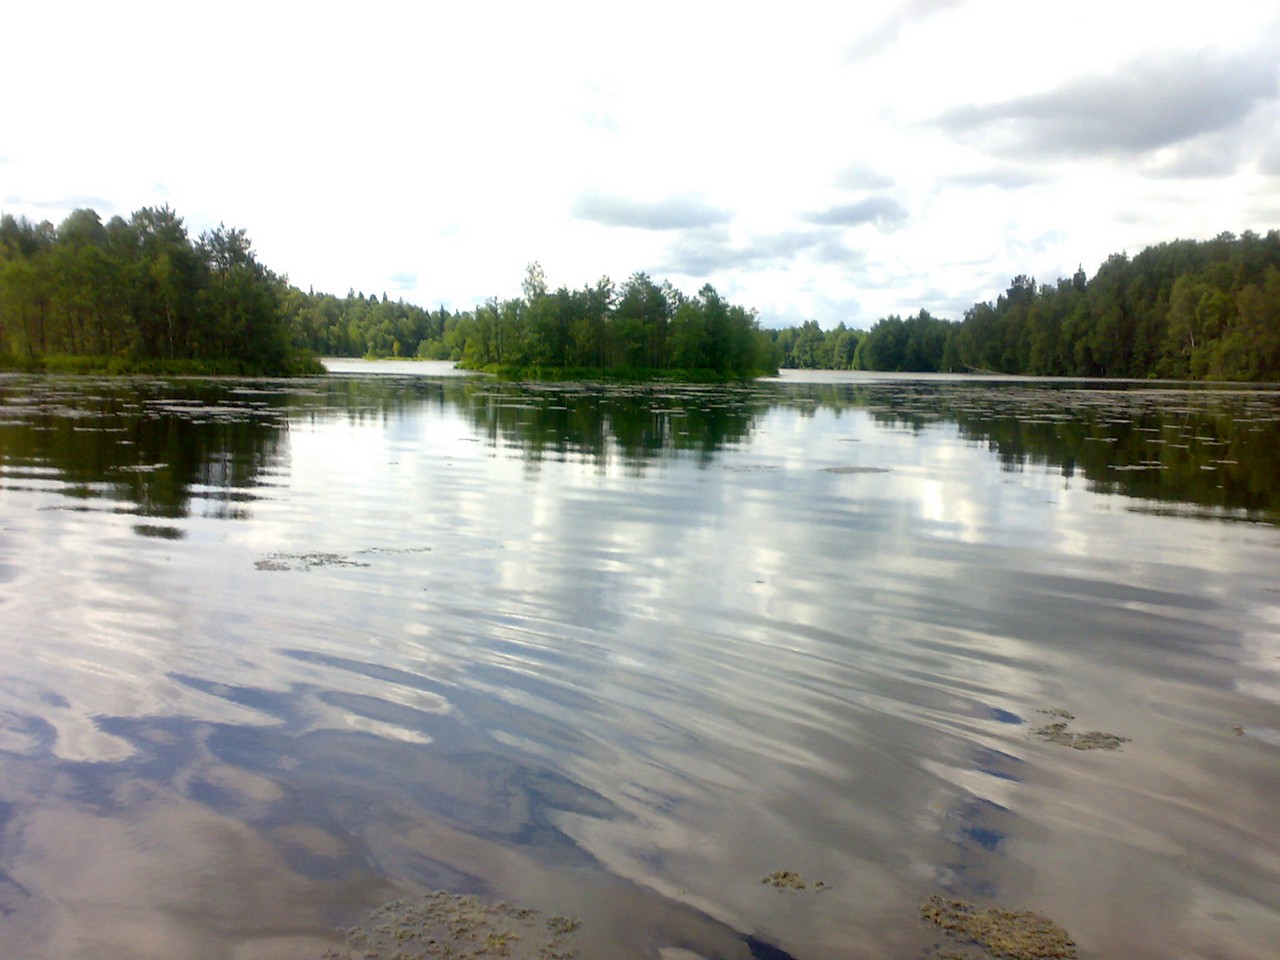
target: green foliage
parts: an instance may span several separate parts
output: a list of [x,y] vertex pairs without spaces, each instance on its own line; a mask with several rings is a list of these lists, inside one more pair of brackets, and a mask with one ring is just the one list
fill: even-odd
[[76,209],[59,227],[0,216],[0,364],[27,369],[60,371],[273,374],[313,373],[321,368],[308,354],[291,347],[283,308],[288,285],[257,261],[244,230],[217,227],[192,243],[180,218],[169,207],[140,209],[127,221],[117,216],[104,225],[94,210]]
[[801,369],[850,369],[854,367],[854,358],[861,339],[865,334],[849,329],[841,322],[834,330],[824,332],[815,321],[809,320],[800,327],[771,331],[771,338],[775,346],[778,364],[783,367]]
[[471,369],[485,370],[509,377],[572,378],[587,372],[609,379],[658,379],[679,370],[682,378],[726,379],[775,372],[773,340],[759,328],[755,313],[727,302],[708,284],[690,299],[666,282],[657,284],[644,273],[636,273],[619,288],[607,277],[578,289],[551,289],[539,264],[530,264],[518,298],[503,300],[493,298],[466,312],[429,311],[403,302],[378,301],[350,291],[346,298],[289,290],[286,307],[293,343],[323,355],[380,357],[411,356],[427,359],[451,359]]
[[1272,231],[1264,238],[1248,232],[1238,238],[1227,233],[1207,242],[1178,241],[1147,248],[1133,258],[1113,254],[1087,282],[1082,271],[1053,287],[1033,285],[1021,278],[994,304],[979,304],[967,315],[957,335],[957,367],[1044,375],[1190,378],[1228,380],[1280,379],[1280,279],[1280,232]]
[[945,350],[953,325],[935,318],[922,309],[916,316],[904,320],[894,315],[880,321],[860,340],[853,359],[853,366],[858,369],[917,372],[935,372],[943,368]]
[[1222,234],[1210,241],[1177,241],[1147,248],[1136,256],[1112,255],[1089,281],[1082,270],[1050,287],[1021,275],[993,302],[974,304],[959,322],[940,321],[924,312],[905,320],[897,316],[884,317],[865,333],[851,332],[857,343],[850,365],[826,347],[844,328],[824,334],[814,323],[774,333],[783,366],[898,371],[971,371],[1048,376],[1159,377],[1224,380],[1280,380],[1280,230],[1264,236]]

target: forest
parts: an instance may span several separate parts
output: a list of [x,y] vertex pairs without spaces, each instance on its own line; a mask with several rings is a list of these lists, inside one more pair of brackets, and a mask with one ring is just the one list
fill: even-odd
[[776,371],[773,342],[752,311],[726,301],[708,284],[691,297],[638,272],[619,287],[607,278],[578,289],[550,289],[538,264],[529,265],[521,297],[489,300],[468,311],[431,310],[349,291],[345,298],[299,290],[258,262],[244,230],[220,226],[191,241],[181,218],[167,207],[140,209],[128,220],[116,216],[105,224],[94,210],[77,209],[58,227],[5,215],[0,220],[0,367],[33,369],[282,374],[322,372],[313,355],[454,359],[467,368],[517,375],[556,376],[579,372],[621,372],[631,377],[742,378]]
[[1224,233],[1209,241],[1179,240],[1146,248],[1132,258],[1120,254],[1109,257],[1089,280],[1082,269],[1050,286],[1021,275],[993,302],[974,304],[958,322],[939,319],[922,310],[910,317],[890,316],[877,321],[869,331],[821,330],[815,322],[778,331],[774,337],[783,367],[925,372],[994,372],[1023,375],[1238,380],[1280,380],[1280,230],[1265,235]]
[[728,302],[709,284],[691,297],[638,271],[619,287],[607,277],[585,287],[550,289],[540,266],[533,262],[527,269],[520,298],[492,298],[468,311],[426,310],[407,303],[349,291],[345,298],[291,290],[288,311],[295,341],[320,355],[451,359],[472,370],[554,376],[583,371],[625,373],[631,377],[660,376],[673,371],[719,379],[748,377],[777,371],[772,337],[760,328],[755,312]]
[[244,230],[220,226],[192,241],[181,218],[169,207],[140,209],[127,220],[117,216],[105,223],[92,209],[76,209],[58,226],[0,215],[0,367],[38,370],[255,374],[280,375],[323,372],[323,368],[292,341],[284,309],[288,283],[258,261]]
[[709,283],[690,296],[639,271],[619,285],[606,277],[580,288],[550,287],[539,264],[529,264],[519,297],[487,300],[469,310],[431,309],[349,290],[345,297],[300,290],[259,263],[244,230],[220,226],[191,240],[181,218],[166,205],[103,221],[92,209],[77,209],[58,226],[0,215],[0,367],[276,374],[321,372],[315,355],[452,359],[471,369],[539,378],[611,373],[630,377],[745,378],[775,372],[778,367],[918,372],[992,372],[1024,375],[1242,380],[1280,380],[1280,231],[1221,235],[1209,241],[1179,240],[1108,258],[1090,279],[1082,269],[1050,286],[1019,275],[995,301],[974,304],[959,321],[929,315],[883,317],[865,331],[840,324],[826,331],[812,320],[793,328],[762,330],[756,312],[727,301]]

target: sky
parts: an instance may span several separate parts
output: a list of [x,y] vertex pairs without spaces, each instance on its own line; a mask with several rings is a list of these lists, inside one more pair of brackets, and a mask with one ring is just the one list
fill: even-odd
[[167,203],[194,236],[221,223],[246,230],[261,261],[301,288],[343,294],[350,290],[455,310],[518,293],[529,262],[540,262],[551,286],[577,287],[642,271],[692,294],[707,282],[732,301],[757,310],[764,327],[816,322],[866,328],[883,316],[927,310],[948,320],[1002,293],[1020,273],[1047,283],[1164,241],[1280,228],[1280,7],[1274,0],[1009,2],[1005,0],[900,0],[878,3],[400,3],[47,3],[12,4],[5,14],[5,89],[0,98],[0,212],[56,224],[80,206],[109,217]]

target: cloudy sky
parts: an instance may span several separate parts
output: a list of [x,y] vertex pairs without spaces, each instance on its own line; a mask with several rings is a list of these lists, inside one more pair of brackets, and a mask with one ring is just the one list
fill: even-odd
[[540,261],[552,285],[576,286],[641,270],[692,293],[706,281],[774,327],[810,319],[866,327],[885,314],[925,310],[954,319],[975,301],[994,298],[1020,272],[1048,282],[1160,241],[1280,228],[1280,9],[1274,0],[1026,2],[1022,0],[906,0],[878,3],[418,3],[48,3],[13,4],[5,13],[5,88],[0,100],[0,211],[56,224],[76,206],[125,217],[142,206],[170,204],[195,234],[221,222],[246,229],[264,263],[302,287],[345,294],[347,288],[461,310],[491,296],[516,295],[528,261]]

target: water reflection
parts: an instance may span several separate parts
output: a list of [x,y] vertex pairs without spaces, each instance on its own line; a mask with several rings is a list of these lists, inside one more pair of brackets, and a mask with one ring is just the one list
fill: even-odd
[[864,410],[883,427],[919,432],[930,426],[954,425],[964,439],[990,447],[1008,471],[1046,464],[1070,478],[1080,474],[1096,491],[1238,513],[1242,518],[1277,522],[1280,510],[1280,395],[1277,391],[1099,385],[953,382],[846,384],[760,384],[735,388],[687,387],[514,386],[471,380],[427,381],[381,377],[371,398],[367,381],[349,380],[345,393],[360,385],[361,404],[342,404],[343,388],[331,388],[319,404],[341,404],[347,416],[378,415],[401,413],[412,403],[456,406],[486,442],[519,451],[532,464],[546,457],[581,458],[602,466],[615,456],[634,469],[677,452],[693,452],[702,466],[710,465],[718,451],[747,441],[769,410],[787,406],[808,419],[823,410],[840,416]]
[[1116,493],[1143,500],[1176,502],[1237,512],[1250,519],[1280,520],[1280,491],[1273,479],[1280,474],[1280,397],[1275,390],[1143,389],[1007,384],[968,389],[935,385],[851,392],[880,423],[920,430],[928,423],[955,422],[963,438],[988,445],[1010,471],[1032,464],[1052,465],[1068,478],[1080,474],[1099,492]]
[[[240,516],[286,451],[282,394],[243,385],[185,384],[178,386],[160,381],[61,381],[45,379],[0,378],[0,480],[7,489],[53,490],[89,509],[113,508],[119,502],[141,517],[178,519],[188,515],[194,497],[207,515],[231,518]],[[182,529],[168,524],[138,523],[133,528],[139,535],[180,539]]]
[[[1280,392],[1265,390],[1154,389],[957,382],[703,386],[508,385],[469,378],[335,376],[301,385],[241,385],[223,382],[63,382],[15,377],[0,378],[0,465],[6,485],[56,483],[61,495],[73,499],[126,501],[144,517],[181,518],[195,496],[206,510],[234,519],[271,484],[272,471],[286,454],[288,424],[340,417],[355,425],[432,414],[464,417],[476,440],[520,454],[531,469],[546,458],[583,460],[604,469],[615,459],[636,472],[673,454],[691,453],[700,466],[711,466],[718,452],[747,442],[769,411],[788,407],[807,419],[824,410],[840,417],[863,410],[883,428],[913,431],[952,424],[964,439],[990,447],[1007,471],[1040,464],[1086,480],[1092,489],[1150,502],[1213,510],[1213,515],[1278,522],[1280,509]],[[180,537],[179,526],[137,523],[140,536]],[[833,471],[879,469],[870,467],[828,467]]]
[[[85,942],[115,955],[319,957],[367,907],[424,887],[476,892],[586,919],[584,955],[654,958],[660,946],[707,956],[918,956],[934,935],[917,924],[915,905],[936,892],[1037,908],[1071,930],[1086,956],[1163,957],[1193,936],[1201,953],[1260,958],[1280,934],[1273,813],[1280,714],[1273,526],[1218,519],[1274,520],[1275,492],[1257,480],[1275,461],[1277,394],[910,383],[675,388],[525,387],[462,379],[332,377],[303,383],[0,380],[0,605],[6,673],[0,680],[1,953],[42,959],[70,956]],[[1052,707],[1127,738],[1121,751],[1075,751],[1030,736]],[[822,895],[787,895],[758,881],[782,869],[830,883]]]
[[473,389],[465,393],[461,404],[477,433],[493,444],[503,443],[519,450],[527,461],[535,463],[545,458],[582,458],[602,466],[616,455],[632,468],[674,453],[691,452],[705,465],[725,446],[744,441],[773,398],[767,392],[751,388],[665,387],[659,389],[642,387],[614,388],[580,386],[571,388]]

